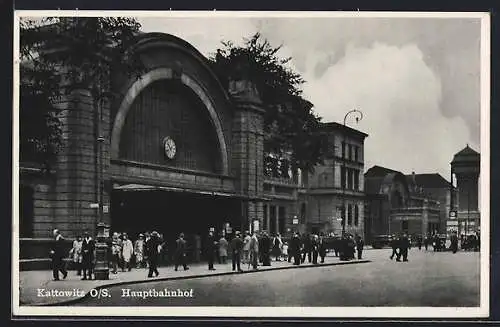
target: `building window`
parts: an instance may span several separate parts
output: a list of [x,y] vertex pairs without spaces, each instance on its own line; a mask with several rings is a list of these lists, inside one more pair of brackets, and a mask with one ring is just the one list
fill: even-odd
[[360,171],[358,170],[354,170],[353,176],[354,180],[354,188],[355,190],[359,190],[359,185]]
[[345,167],[341,167],[341,186],[344,190],[346,187],[346,169]]
[[359,156],[358,158],[359,152],[358,154],[359,150],[359,148],[360,147],[356,146],[354,148],[354,161],[358,162]]
[[350,204],[348,204],[347,209],[347,225],[350,226],[352,225],[352,205]]
[[351,160],[352,160],[353,154],[352,156],[353,152],[353,148],[351,144],[349,144],[348,147],[348,159]]
[[357,226],[358,226],[359,222],[359,208],[357,204],[355,205],[354,206],[354,225]]
[[285,230],[285,222],[286,212],[285,207],[281,206],[278,209],[278,220],[279,227],[277,232],[282,235],[284,234]]
[[346,157],[346,144],[343,140],[342,145],[342,158],[345,159]]
[[353,189],[353,171],[352,169],[348,169],[347,174],[348,172],[348,189]]

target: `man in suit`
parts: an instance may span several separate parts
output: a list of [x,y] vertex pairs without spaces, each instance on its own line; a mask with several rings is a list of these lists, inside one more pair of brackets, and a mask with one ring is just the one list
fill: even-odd
[[301,261],[301,241],[300,237],[298,233],[295,233],[290,243],[290,255],[293,255],[294,259],[294,265],[300,265]]
[[362,259],[362,254],[364,246],[364,242],[360,235],[357,234],[355,239],[357,252],[357,257],[359,260]]
[[154,273],[156,278],[159,274],[159,273],[157,269],[159,256],[158,246],[160,245],[159,234],[155,231],[153,231],[150,236],[146,243],[146,252],[148,256],[149,270],[148,274],[148,278],[149,278],[153,277],[153,273]]
[[[408,260],[408,250],[410,247],[410,242],[407,234],[405,233],[404,233],[400,240],[400,245],[399,250],[400,248],[400,256],[404,257],[403,258],[403,262],[407,262]],[[398,255],[397,261],[401,261],[400,260]]]
[[92,280],[93,266],[94,258],[95,244],[94,240],[89,236],[88,232],[85,232],[82,244],[82,252],[83,270],[83,274],[82,281],[87,279]]
[[214,235],[214,234],[213,230],[210,230],[207,239],[207,247],[208,265],[208,269],[211,270],[216,270],[214,267],[215,253],[217,246],[218,243]]
[[52,264],[53,276],[54,280],[59,280],[59,272],[63,273],[63,278],[66,279],[68,273],[65,267],[64,256],[65,258],[66,252],[64,246],[64,239],[58,229],[53,230],[53,235],[55,239],[52,249],[50,253],[52,257]]
[[241,264],[241,255],[243,248],[243,241],[240,236],[240,232],[236,231],[235,237],[231,240],[232,262],[232,270],[235,271],[237,267],[238,271],[238,272],[242,272],[242,270],[240,266]]
[[178,269],[178,265],[182,265],[185,271],[189,269],[187,266],[186,259],[186,242],[184,238],[184,233],[180,233],[179,237],[176,241],[175,265],[175,271],[179,270]]

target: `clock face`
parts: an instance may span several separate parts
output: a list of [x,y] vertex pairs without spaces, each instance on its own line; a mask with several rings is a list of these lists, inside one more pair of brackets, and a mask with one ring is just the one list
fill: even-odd
[[175,157],[176,151],[176,145],[173,139],[169,137],[166,137],[164,140],[164,146],[165,156],[166,154],[167,158],[172,159]]

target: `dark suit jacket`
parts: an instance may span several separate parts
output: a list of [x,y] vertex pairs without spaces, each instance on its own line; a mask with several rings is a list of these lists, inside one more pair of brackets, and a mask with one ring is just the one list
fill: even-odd
[[231,248],[233,253],[235,254],[240,253],[243,247],[243,242],[241,238],[239,237],[235,237],[231,242]]
[[65,257],[66,255],[66,249],[64,245],[64,238],[61,236],[57,238],[54,241],[52,249],[53,253],[52,255],[54,259],[60,259]]
[[153,258],[157,257],[159,253],[158,252],[158,245],[160,244],[160,240],[157,238],[152,237],[147,241],[146,242],[146,252],[148,257]]
[[83,239],[82,246],[82,257],[84,258],[91,259],[94,257],[95,243],[93,239],[91,239],[88,241],[85,239]]

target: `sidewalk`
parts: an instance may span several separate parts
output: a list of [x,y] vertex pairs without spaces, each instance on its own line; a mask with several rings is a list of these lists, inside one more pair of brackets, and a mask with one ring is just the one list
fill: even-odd
[[[82,298],[93,289],[109,286],[124,284],[139,283],[151,281],[173,280],[191,278],[197,278],[216,275],[228,275],[233,274],[256,273],[269,270],[292,269],[312,267],[315,266],[306,262],[297,267],[291,263],[280,261],[271,261],[272,266],[259,266],[257,271],[254,270],[246,264],[242,264],[243,273],[233,272],[231,263],[223,264],[215,264],[216,271],[209,271],[206,263],[193,264],[189,266],[189,270],[185,271],[181,268],[176,272],[172,266],[159,267],[159,277],[147,278],[148,271],[146,268],[138,269],[133,269],[129,272],[123,272],[119,271],[116,275],[110,272],[109,280],[91,280],[81,281],[81,276],[77,276],[75,271],[69,271],[66,280],[52,281],[52,271],[21,271],[19,288],[20,294],[20,305],[30,306],[51,305],[63,304],[67,302],[72,302]],[[325,263],[316,265],[317,266],[326,266],[365,263],[370,262],[370,260],[361,260],[341,261],[336,257],[330,257],[326,256]],[[53,290],[64,291],[72,294],[53,294],[50,296],[43,296]]]

